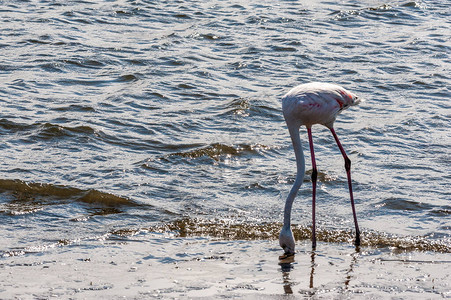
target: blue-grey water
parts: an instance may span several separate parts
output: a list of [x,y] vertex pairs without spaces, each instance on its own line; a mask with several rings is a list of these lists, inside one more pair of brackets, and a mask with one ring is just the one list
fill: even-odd
[[[294,154],[281,111],[280,98],[295,85],[311,81],[323,81],[336,83],[364,98],[365,102],[342,113],[334,126],[351,160],[357,212],[363,234],[361,245],[391,249],[451,252],[450,161],[451,12],[448,0],[414,1],[195,1],[37,1],[0,1],[0,238],[0,255],[5,257],[43,251],[48,248],[136,233],[172,231],[177,235],[210,235],[228,239],[275,239],[282,222],[284,202],[296,175]],[[320,242],[352,243],[353,222],[342,157],[327,129],[318,125],[313,128],[319,178],[317,217]],[[311,210],[310,156],[306,150],[307,174],[293,208],[293,222],[297,239],[308,240],[310,232]],[[308,149],[306,130],[301,130],[304,149]]]

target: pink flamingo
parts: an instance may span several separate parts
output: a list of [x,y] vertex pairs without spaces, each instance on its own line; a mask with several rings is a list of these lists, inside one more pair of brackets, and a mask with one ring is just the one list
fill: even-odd
[[337,116],[341,111],[362,101],[354,94],[337,85],[326,83],[313,82],[313,83],[302,84],[290,90],[282,99],[282,105],[284,117],[291,137],[295,153],[297,169],[296,179],[286,200],[284,212],[284,220],[282,229],[279,236],[279,242],[285,253],[281,258],[294,255],[295,242],[291,228],[291,215],[292,205],[296,195],[303,181],[305,170],[305,162],[299,132],[300,126],[306,126],[308,135],[312,164],[312,232],[312,248],[316,249],[316,238],[315,209],[316,193],[317,171],[314,153],[311,127],[315,124],[320,124],[326,126],[331,132],[340,150],[345,162],[345,166],[356,233],[355,246],[360,245],[360,235],[354,203],[352,188],[350,166],[351,168],[351,161],[347,156],[333,128],[333,124]]

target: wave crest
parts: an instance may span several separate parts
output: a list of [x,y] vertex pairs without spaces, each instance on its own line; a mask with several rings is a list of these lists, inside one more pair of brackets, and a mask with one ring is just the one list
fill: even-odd
[[[277,239],[282,225],[278,223],[265,223],[261,224],[247,223],[238,223],[231,221],[216,220],[212,221],[207,220],[186,218],[177,220],[151,229],[151,231],[156,231],[160,232],[169,231],[176,232],[178,236],[182,237],[193,236],[208,236],[232,240]],[[433,240],[420,236],[396,236],[381,232],[371,231],[363,231],[361,234],[361,247],[385,248],[389,248],[393,251],[427,251],[447,253],[451,253],[451,245],[445,240]],[[346,243],[353,244],[355,236],[352,231],[324,229],[317,228],[317,240],[329,243]],[[296,241],[305,240],[311,239],[311,227],[298,225],[293,227],[293,234]]]
[[42,207],[38,205],[27,204],[29,201],[33,202],[35,198],[41,198],[45,197],[47,202],[51,200],[77,201],[85,203],[98,205],[106,207],[133,206],[137,206],[137,203],[130,199],[112,194],[91,189],[89,190],[84,190],[68,186],[43,183],[26,182],[18,179],[0,179],[0,192],[11,192],[14,198],[13,202],[20,202],[16,205],[8,204],[4,204],[0,207],[0,211],[12,215],[17,215],[36,212],[40,210]]

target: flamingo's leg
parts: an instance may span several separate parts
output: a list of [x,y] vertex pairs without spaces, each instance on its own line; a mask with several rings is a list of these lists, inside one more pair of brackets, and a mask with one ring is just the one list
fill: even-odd
[[316,219],[315,215],[316,197],[317,172],[316,162],[314,153],[313,142],[312,136],[311,127],[307,127],[311,157],[312,163],[312,176],[311,174],[312,182],[312,249],[316,249]]
[[358,246],[360,245],[360,233],[358,225],[355,207],[354,202],[352,187],[351,178],[351,162],[347,155],[346,155],[345,151],[340,142],[333,128],[330,128],[330,132],[331,131],[338,146],[341,152],[345,162],[345,167],[347,175],[348,185],[349,190],[352,209],[355,226],[356,232],[356,236],[355,245]]

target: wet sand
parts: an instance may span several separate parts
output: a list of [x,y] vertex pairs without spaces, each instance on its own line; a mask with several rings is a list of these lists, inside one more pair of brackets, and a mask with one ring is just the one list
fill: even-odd
[[312,253],[309,241],[297,242],[297,255],[280,262],[278,256],[282,253],[275,240],[253,240],[247,241],[197,237],[182,238],[160,234],[148,233],[122,239],[91,240],[45,249],[36,249],[36,253],[1,258],[0,263],[0,299],[45,299],[50,298],[93,299],[190,298],[236,298],[259,299],[326,298],[369,298],[438,299],[451,297],[450,287],[451,279],[451,253],[413,252],[394,253],[390,249],[362,248],[358,251],[350,244],[319,243],[316,251]]

